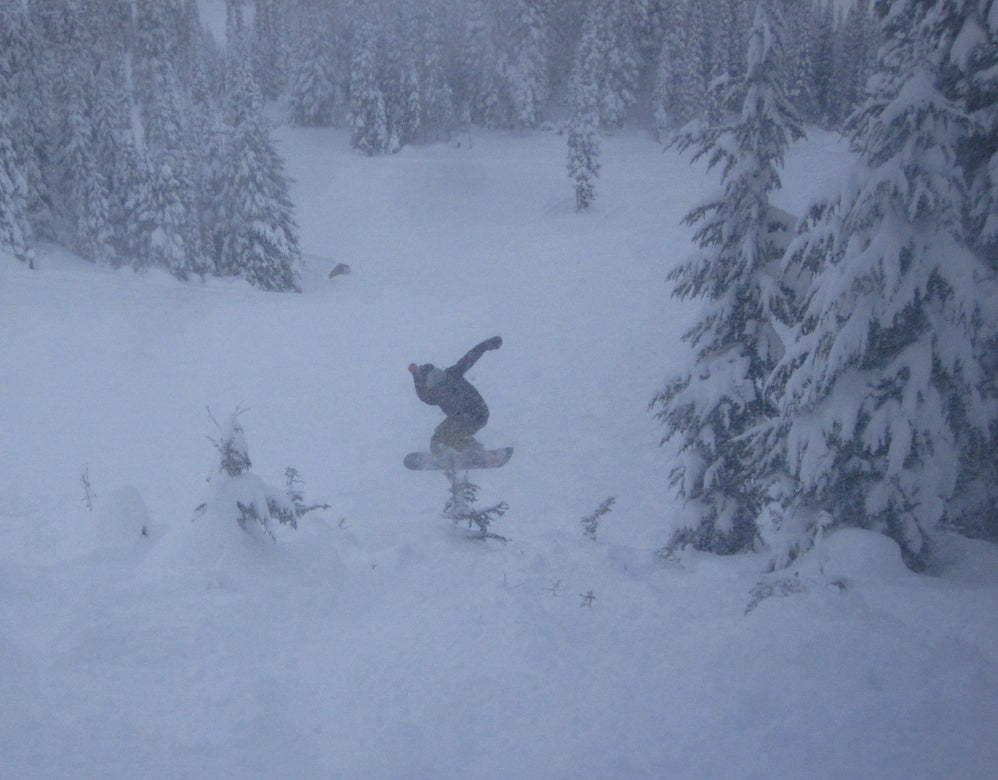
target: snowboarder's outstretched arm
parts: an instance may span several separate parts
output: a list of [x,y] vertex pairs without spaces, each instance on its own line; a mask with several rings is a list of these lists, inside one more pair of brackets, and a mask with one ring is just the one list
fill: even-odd
[[502,345],[502,337],[496,336],[482,342],[473,348],[466,354],[453,366],[448,371],[463,376],[467,370],[471,368],[484,353],[485,351],[499,349]]

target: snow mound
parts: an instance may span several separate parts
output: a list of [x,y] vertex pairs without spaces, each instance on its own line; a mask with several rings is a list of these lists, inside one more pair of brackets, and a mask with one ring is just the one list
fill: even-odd
[[112,493],[104,506],[100,507],[95,520],[95,526],[98,534],[113,544],[133,544],[142,538],[150,535],[151,529],[148,509],[138,489],[132,485],[124,485]]
[[831,579],[854,580],[890,580],[908,578],[914,576],[904,564],[899,547],[895,541],[877,532],[854,528],[842,528],[829,535],[820,549],[816,550],[815,554],[824,556],[823,568],[825,576]]

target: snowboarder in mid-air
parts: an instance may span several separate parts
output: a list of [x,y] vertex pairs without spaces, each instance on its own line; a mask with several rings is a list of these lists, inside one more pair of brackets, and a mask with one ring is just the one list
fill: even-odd
[[489,410],[482,396],[464,376],[486,351],[499,349],[503,343],[501,337],[495,336],[476,345],[451,367],[442,370],[432,364],[409,364],[417,396],[426,404],[439,407],[447,417],[436,428],[431,440],[429,452],[410,452],[403,459],[404,468],[414,471],[442,471],[450,484],[450,497],[443,514],[457,523],[467,522],[469,528],[477,525],[479,532],[475,538],[507,540],[489,530],[489,524],[495,516],[501,516],[508,506],[503,502],[487,509],[472,508],[478,488],[468,481],[467,472],[472,469],[491,469],[500,467],[509,461],[514,449],[510,446],[486,450],[473,437],[489,420]]
[[445,420],[437,426],[430,443],[431,453],[440,453],[446,448],[459,452],[482,449],[480,444],[472,437],[488,422],[489,411],[484,399],[464,375],[486,351],[501,348],[502,338],[497,336],[482,342],[473,348],[451,367],[442,369],[430,364],[410,364],[409,370],[412,375],[417,395],[423,402],[440,408],[446,416]]

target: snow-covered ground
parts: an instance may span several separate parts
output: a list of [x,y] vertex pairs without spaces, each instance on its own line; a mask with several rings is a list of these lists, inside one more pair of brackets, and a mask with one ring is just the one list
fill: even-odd
[[[680,218],[709,185],[701,170],[637,134],[604,139],[598,203],[586,216],[575,215],[562,136],[482,134],[374,160],[351,153],[341,131],[281,129],[308,264],[303,295],[264,294],[238,282],[180,283],[163,275],[106,271],[54,250],[41,252],[37,272],[0,257],[0,715],[0,778],[210,777],[528,778],[981,778],[998,776],[998,548],[945,535],[936,569],[926,576],[907,572],[892,541],[857,530],[835,533],[793,572],[764,575],[765,557],[656,556],[680,510],[668,489],[669,454],[646,407],[670,366],[687,356],[679,337],[690,314],[670,299],[664,275],[692,249]],[[403,454],[424,447],[440,413],[415,399],[408,363],[451,364],[477,342],[497,333],[505,342],[469,372],[493,410],[483,443],[517,448],[505,468],[476,473],[483,504],[506,500],[510,511],[493,526],[509,543],[475,541],[440,516],[447,494],[443,476],[403,470]],[[289,464],[304,478],[305,500],[330,503],[270,544],[212,516],[195,516],[217,462],[215,425],[239,406],[256,475],[279,487]],[[820,134],[793,150],[779,203],[795,212],[840,174],[845,151],[834,136]],[[579,522],[610,495],[618,499],[591,541]],[[326,278],[337,261],[351,265],[351,275]]]

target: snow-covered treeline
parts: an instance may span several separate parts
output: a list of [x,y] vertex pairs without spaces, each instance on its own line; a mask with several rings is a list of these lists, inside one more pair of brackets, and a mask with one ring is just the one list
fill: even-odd
[[264,289],[290,290],[298,287],[299,248],[287,181],[263,114],[263,100],[253,72],[251,31],[238,7],[233,7],[225,56],[203,30],[194,0],[124,2],[45,0],[0,2],[0,172],[0,240],[19,258],[31,262],[31,241],[46,240],[66,246],[94,262],[164,268],[178,277],[237,275]]
[[678,297],[702,299],[705,309],[685,338],[695,350],[693,367],[671,379],[654,402],[669,439],[680,441],[672,480],[689,513],[667,550],[689,544],[719,553],[766,548],[780,567],[811,547],[830,525],[879,529],[897,541],[908,564],[918,570],[930,564],[933,533],[942,525],[994,540],[998,537],[998,389],[995,382],[998,312],[996,235],[998,143],[998,5],[988,0],[904,1],[876,5],[883,42],[864,102],[846,123],[856,161],[839,188],[805,212],[794,237],[793,220],[770,204],[789,141],[801,134],[797,113],[786,97],[786,73],[777,67],[782,28],[761,3],[749,45],[749,72],[726,93],[728,118],[681,135],[682,142],[722,170],[722,191],[688,214],[701,252],[673,273]]
[[[268,97],[289,96],[292,120],[303,125],[351,124],[355,146],[371,154],[395,151],[402,144],[445,137],[460,127],[530,128],[545,120],[564,118],[577,100],[578,89],[590,90],[601,126],[613,129],[630,119],[651,123],[665,135],[705,111],[704,95],[714,78],[738,75],[745,70],[744,44],[756,5],[749,0],[378,0],[361,4],[342,0],[256,0],[258,71]],[[874,31],[867,2],[863,0],[842,16],[830,2],[781,4],[788,28],[792,92],[807,120],[837,126],[858,100],[871,62]]]
[[[446,138],[463,127],[526,128],[574,115],[575,178],[591,190],[597,167],[594,133],[635,119],[666,136],[710,107],[704,98],[711,81],[744,72],[744,45],[754,4],[747,0],[496,0],[375,0],[260,0],[226,3],[225,41],[217,41],[205,31],[196,0],[1,0],[0,17],[0,243],[30,263],[32,241],[45,240],[64,245],[93,261],[165,268],[178,277],[237,275],[264,289],[298,289],[299,243],[283,167],[261,113],[264,101],[279,101],[293,125],[349,125],[352,145],[370,155],[394,152],[406,144]],[[827,3],[783,3],[787,24],[791,93],[807,120],[836,125],[857,100],[869,65],[872,30],[865,1],[840,18]],[[582,193],[580,208],[593,198]]]
[[[165,268],[177,277],[236,276],[266,290],[298,290],[300,251],[284,164],[271,139],[264,103],[279,106],[292,125],[346,125],[353,147],[370,156],[473,127],[521,129],[568,118],[568,166],[580,212],[594,202],[601,132],[638,122],[718,168],[721,189],[687,213],[700,252],[673,272],[676,294],[705,303],[699,320],[687,333],[695,364],[673,375],[652,404],[681,451],[672,468],[672,483],[690,511],[668,548],[690,544],[720,553],[765,547],[780,565],[801,554],[830,523],[879,528],[897,540],[911,566],[929,560],[931,529],[944,523],[987,538],[996,538],[996,249],[997,10],[993,0],[857,2],[841,15],[830,2],[667,0],[227,0],[224,47],[206,31],[196,0],[0,0],[0,246],[31,264],[33,242],[51,240],[95,262]],[[773,206],[784,155],[808,124],[843,124],[858,160],[835,194],[791,214]]]

